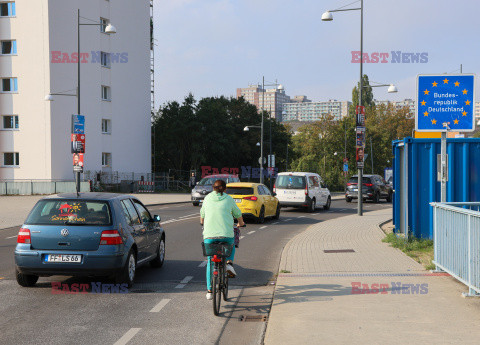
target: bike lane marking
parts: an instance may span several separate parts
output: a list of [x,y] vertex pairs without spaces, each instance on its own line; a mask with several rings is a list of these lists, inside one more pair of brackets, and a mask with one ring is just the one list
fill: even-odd
[[186,276],[175,288],[179,289],[184,288],[189,281],[193,279],[193,276]]
[[207,260],[203,261],[202,263],[200,263],[198,267],[205,267],[207,264]]
[[172,299],[162,299],[155,307],[150,310],[150,312],[156,313],[161,311],[171,300]]
[[124,345],[128,343],[141,329],[142,328],[132,328],[126,332],[118,341],[113,344],[115,345]]
[[247,235],[255,233],[255,231],[251,231],[247,233]]
[[258,229],[261,229],[268,228],[266,227],[268,226],[263,226]]

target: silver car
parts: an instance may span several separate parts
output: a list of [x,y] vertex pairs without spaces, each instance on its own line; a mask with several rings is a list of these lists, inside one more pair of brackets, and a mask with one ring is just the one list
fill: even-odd
[[241,182],[237,175],[219,174],[217,175],[210,175],[206,176],[200,181],[197,184],[191,191],[191,199],[193,206],[197,206],[204,200],[205,196],[212,192],[214,182],[220,179],[225,181],[227,184],[234,182]]

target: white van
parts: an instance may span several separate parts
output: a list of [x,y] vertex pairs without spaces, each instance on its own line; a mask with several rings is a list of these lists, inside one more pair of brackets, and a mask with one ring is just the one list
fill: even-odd
[[331,197],[330,192],[319,175],[315,173],[299,172],[284,172],[277,175],[276,181],[273,190],[282,207],[303,207],[307,208],[309,212],[314,212],[317,207],[322,206],[326,210],[330,209],[331,201]]

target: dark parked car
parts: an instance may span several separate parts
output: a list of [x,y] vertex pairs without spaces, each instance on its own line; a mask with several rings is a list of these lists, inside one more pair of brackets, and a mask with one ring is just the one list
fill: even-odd
[[191,194],[191,201],[194,206],[198,206],[204,199],[209,193],[213,191],[213,185],[216,180],[223,179],[226,183],[241,182],[237,175],[221,174],[217,175],[212,175],[206,176],[199,181],[196,186],[192,189]]
[[75,276],[112,276],[118,284],[126,283],[130,287],[134,281],[136,269],[139,265],[149,262],[153,267],[162,267],[165,257],[165,234],[160,224],[160,216],[151,216],[144,205],[136,198],[122,194],[100,193],[80,193],[78,197],[74,194],[64,194],[39,200],[30,213],[19,232],[15,251],[16,277],[19,284],[25,287],[34,285],[40,276],[62,275]]
[[[376,203],[377,203],[382,199],[386,199],[387,202],[391,202],[393,193],[392,187],[386,183],[382,177],[378,175],[363,175],[363,182],[362,191],[363,199],[365,200],[369,199]],[[353,198],[354,199],[358,199],[358,175],[352,176],[347,184],[347,188],[345,196],[347,202],[351,202]]]

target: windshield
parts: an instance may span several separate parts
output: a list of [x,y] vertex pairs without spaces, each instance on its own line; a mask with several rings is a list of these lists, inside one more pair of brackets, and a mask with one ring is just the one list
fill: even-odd
[[202,179],[198,184],[198,185],[203,186],[209,185],[213,185],[215,181],[220,180],[222,180],[226,182],[227,183],[236,182],[240,182],[240,181],[238,177],[231,176],[229,177],[207,177]]
[[[356,176],[350,178],[349,183],[353,183],[357,184],[358,182],[358,177],[354,177]],[[371,183],[371,181],[369,177],[363,177],[363,183]]]
[[305,189],[306,187],[306,180],[304,176],[284,175],[279,175],[277,178],[276,183],[275,185],[277,189]]
[[63,199],[54,199],[50,200],[42,200],[37,203],[24,224],[37,225],[61,225],[65,224],[72,225],[99,225],[106,226],[112,224],[110,210],[107,202],[102,201],[69,200]]
[[243,187],[229,187],[226,189],[226,193],[232,195],[249,195],[254,194],[254,192],[253,188]]

